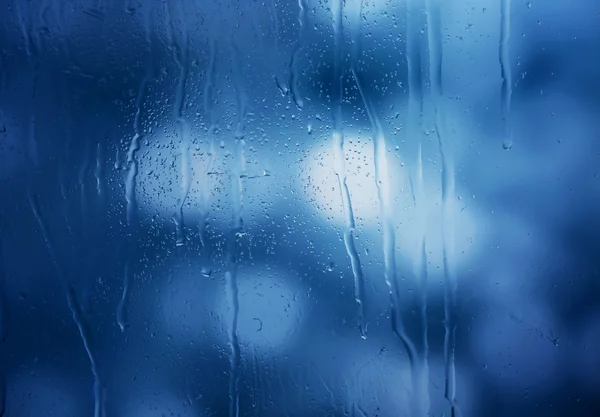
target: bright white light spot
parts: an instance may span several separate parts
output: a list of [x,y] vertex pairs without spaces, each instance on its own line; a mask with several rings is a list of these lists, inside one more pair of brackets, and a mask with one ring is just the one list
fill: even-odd
[[[396,228],[396,245],[402,256],[414,261],[418,257],[420,249],[417,244],[420,233],[419,216],[423,209],[429,267],[434,272],[442,266],[443,256],[441,197],[441,164],[433,164],[424,156],[424,184],[425,208],[416,208],[411,185],[410,175],[407,158],[389,145],[386,151],[389,174],[389,188],[392,220]],[[381,241],[381,214],[375,176],[373,140],[369,132],[359,134],[348,129],[346,133],[345,146],[347,184],[350,190],[352,206],[357,227],[363,235],[367,234],[372,241]],[[334,160],[331,141],[324,140],[307,158],[307,166],[300,183],[303,193],[313,207],[325,220],[333,222],[340,227],[344,227],[345,223],[338,180],[334,168]],[[456,194],[452,207],[455,235],[454,241],[457,265],[459,266],[473,256],[476,248],[474,244],[477,228],[475,216],[476,202],[473,196],[460,195],[458,183]]]

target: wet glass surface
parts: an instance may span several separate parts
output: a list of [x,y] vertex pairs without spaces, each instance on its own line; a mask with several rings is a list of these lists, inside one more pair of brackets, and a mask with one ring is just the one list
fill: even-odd
[[443,0],[3,0],[0,15],[0,417],[259,416],[591,416],[600,406],[600,181],[598,177],[600,101],[600,6],[597,1]]

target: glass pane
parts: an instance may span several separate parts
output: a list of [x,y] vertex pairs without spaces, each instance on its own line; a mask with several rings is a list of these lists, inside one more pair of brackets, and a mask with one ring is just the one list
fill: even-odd
[[4,0],[0,14],[0,417],[267,416],[590,416],[600,407],[600,320],[598,134],[600,115],[600,8],[594,0],[395,0]]

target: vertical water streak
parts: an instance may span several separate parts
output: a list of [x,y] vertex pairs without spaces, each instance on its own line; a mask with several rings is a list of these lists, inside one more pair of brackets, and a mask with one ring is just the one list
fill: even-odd
[[406,50],[408,82],[407,136],[411,139],[418,139],[417,148],[416,168],[413,174],[415,179],[411,184],[417,215],[418,230],[417,235],[418,240],[417,244],[418,252],[415,264],[415,274],[419,282],[426,285],[427,279],[425,246],[426,242],[425,218],[426,208],[422,167],[422,137],[423,93],[421,59],[421,32],[422,24],[421,19],[420,0],[408,0],[407,15],[407,29]]
[[67,230],[71,236],[73,233],[73,228],[71,224],[71,220],[68,197],[67,193],[68,193],[64,177],[67,175],[64,173],[64,169],[65,161],[60,160],[59,164],[58,173],[59,179],[58,179],[62,203],[61,209],[63,217]]
[[118,146],[115,151],[115,156],[114,169],[116,170],[120,170],[122,169],[121,156],[121,152]]
[[298,89],[298,74],[297,63],[300,52],[304,46],[306,34],[307,19],[306,14],[307,5],[306,4],[306,0],[298,0],[299,10],[298,18],[299,26],[299,36],[298,41],[292,52],[290,63],[290,77],[289,82],[291,95],[294,102],[299,109],[302,109],[304,104],[302,99],[299,94]]
[[35,106],[36,105],[32,104],[29,123],[28,141],[28,145],[27,154],[33,166],[37,169],[39,166],[39,157],[37,140],[36,133],[36,117]]
[[80,200],[81,220],[83,236],[84,240],[86,240],[86,233],[87,225],[89,222],[87,210],[87,201],[86,196],[87,192],[86,185],[86,177],[90,161],[91,145],[89,140],[85,137],[85,147],[83,152],[84,154],[82,162],[79,168],[78,177],[78,181],[80,196]]
[[87,354],[94,380],[94,417],[102,417],[103,413],[102,406],[102,388],[100,375],[98,365],[92,350],[87,329],[85,325],[82,310],[76,298],[75,292],[66,275],[58,258],[47,227],[43,219],[35,194],[30,190],[28,190],[28,201],[35,218],[47,252],[58,276],[65,289],[67,299],[67,303],[72,315],[72,318],[77,328],[85,350]]
[[418,229],[417,258],[415,264],[416,276],[420,285],[420,323],[422,358],[423,364],[428,374],[428,357],[429,353],[427,313],[428,307],[428,286],[427,263],[426,240],[426,208],[427,208],[424,190],[423,179],[423,167],[422,144],[420,141],[418,148],[417,163],[417,195],[418,193],[416,208],[418,212]]
[[510,30],[511,0],[501,0],[500,36],[499,47],[499,59],[502,79],[501,96],[503,135],[503,140],[502,144],[504,149],[510,149],[512,146],[513,135],[510,117],[511,107],[512,85],[512,76],[510,60],[509,42],[510,38]]
[[[236,274],[237,270],[235,263],[235,249],[237,241],[237,237],[242,227],[236,227],[236,217],[240,214],[235,212],[235,198],[233,198],[234,204],[233,225],[229,234],[227,248],[227,270],[225,274],[228,303],[232,310],[231,321],[229,325],[229,343],[231,351],[229,357],[230,364],[229,393],[229,417],[237,417],[239,414],[239,369],[241,359],[238,332],[239,304],[239,293]],[[231,193],[240,193],[241,189],[239,176],[236,180],[234,169],[232,184]]]
[[153,41],[153,15],[154,9],[151,5],[147,5],[143,10],[144,30],[146,43],[149,50],[148,58],[150,70],[151,75],[154,76],[156,71],[154,59],[154,54],[155,44]]
[[[33,74],[32,83],[32,90],[31,95],[29,128],[26,154],[35,169],[39,169],[39,159],[36,135],[36,98],[38,85],[40,60],[38,54],[39,50],[34,38],[31,35],[32,27],[32,23],[27,24],[26,19],[19,5],[17,5],[17,13],[25,40],[25,45],[28,59],[32,65]],[[25,13],[30,20],[32,13]]]
[[[361,45],[362,41],[362,10],[363,2],[360,0],[355,27],[352,33],[353,43],[351,66],[351,71],[370,121],[373,133],[375,180],[378,193],[379,208],[381,213],[384,255],[384,273],[386,282],[390,290],[390,300],[392,311],[392,324],[394,333],[399,337],[406,351],[410,361],[414,386],[417,392],[412,398],[411,405],[414,417],[427,415],[429,399],[427,389],[423,390],[422,376],[423,372],[422,362],[417,362],[418,353],[414,343],[405,331],[401,313],[401,299],[397,279],[395,257],[395,230],[393,220],[393,200],[390,189],[390,182],[385,135],[375,108],[366,95],[357,67],[362,51]],[[424,403],[426,410],[419,411]]]
[[[71,106],[68,98],[64,96],[64,105],[62,108],[63,118],[61,123],[64,130],[63,137],[63,156],[59,159],[58,170],[58,179],[61,198],[61,209],[63,218],[69,235],[73,236],[74,232],[71,217],[71,212],[69,202],[68,180],[72,177],[68,171],[69,161],[71,150],[73,136],[72,131],[72,127]],[[64,92],[68,90],[68,83],[66,78],[63,78],[62,88]]]
[[139,168],[139,163],[137,159],[137,153],[140,149],[141,142],[143,138],[143,131],[141,122],[144,98],[148,80],[147,76],[142,79],[136,100],[136,111],[133,124],[134,134],[131,139],[127,153],[126,162],[128,168],[125,185],[127,224],[129,227],[133,227],[137,210],[136,189],[137,183],[136,181]]
[[163,6],[165,17],[166,22],[167,20],[166,29],[166,44],[170,47],[168,48],[173,48],[175,43],[175,29],[170,7],[171,2],[167,0],[163,0]]
[[96,148],[96,157],[94,173],[96,184],[96,190],[98,197],[103,198],[105,193],[105,189],[103,181],[104,173],[104,148],[101,141],[98,141]]
[[[76,298],[75,291],[60,264],[46,225],[43,220],[37,199],[30,187],[27,191],[28,201],[37,223],[48,254],[62,285],[65,289],[68,306],[70,310],[89,360],[94,380],[94,417],[101,417],[103,413],[100,397],[101,381],[96,359],[92,351],[81,307]],[[27,158],[33,169],[32,173],[38,172],[39,167],[38,150],[36,136],[35,99],[37,91],[37,85],[39,74],[39,60],[37,56],[38,47],[29,35],[29,30],[25,26],[24,20],[21,20],[22,29],[25,36],[27,53],[32,60],[34,69],[33,80],[32,102],[29,129],[29,140],[27,152]],[[18,13],[21,8],[17,7]]]
[[367,328],[365,314],[364,279],[360,261],[354,240],[354,234],[355,224],[350,194],[347,186],[345,168],[344,142],[342,108],[343,92],[343,47],[344,43],[342,22],[343,16],[343,0],[332,0],[332,10],[334,37],[334,76],[332,88],[332,113],[333,125],[332,142],[335,161],[335,170],[340,190],[344,214],[345,226],[343,233],[344,241],[347,253],[350,259],[354,279],[355,291],[355,298],[358,305],[359,323],[359,329],[362,339],[367,337]]
[[232,223],[228,238],[227,251],[227,258],[226,285],[229,305],[232,309],[232,315],[229,330],[230,357],[229,404],[229,417],[239,417],[239,383],[240,349],[238,334],[239,304],[239,293],[237,280],[236,249],[237,239],[243,227],[242,209],[243,199],[243,192],[242,175],[244,171],[244,133],[247,99],[242,80],[242,70],[239,51],[232,40],[232,63],[237,105],[238,120],[235,135],[235,142],[236,150],[231,173],[232,185],[231,189],[232,215]]
[[16,11],[20,29],[23,37],[26,54],[30,57],[34,56],[36,52],[35,45],[31,35],[31,30],[28,24],[27,19],[31,14],[21,9],[23,4],[23,2],[19,0],[15,0],[16,5],[15,6]]
[[446,135],[443,104],[442,68],[443,56],[439,0],[426,0],[427,14],[428,40],[431,95],[435,129],[439,145],[442,162],[442,231],[443,249],[445,317],[444,321],[445,327],[444,353],[445,367],[445,397],[450,404],[452,416],[456,416],[459,412],[456,402],[455,361],[456,303],[456,294],[457,280],[455,258],[453,202],[455,190],[454,163],[449,141]]
[[252,392],[253,390],[252,397],[252,408],[257,410],[257,414],[261,411],[258,408],[259,405],[258,394],[260,390],[259,386],[260,370],[257,356],[256,347],[253,347],[252,352],[252,359],[253,373],[254,379],[253,377]]
[[416,243],[417,255],[414,264],[414,271],[419,287],[419,324],[418,363],[415,368],[416,372],[413,376],[414,387],[417,392],[416,396],[420,399],[418,415],[428,415],[430,409],[429,386],[429,372],[428,357],[429,353],[427,311],[427,297],[428,287],[426,241],[426,222],[427,204],[425,196],[423,177],[422,140],[423,92],[421,56],[422,46],[422,0],[409,0],[407,7],[407,28],[406,51],[408,75],[408,96],[407,133],[410,140],[417,141],[416,169],[411,173],[415,180],[411,184],[413,192],[417,221]]
[[[122,290],[121,297],[117,306],[116,319],[117,317],[117,323],[121,331],[124,331],[128,326],[126,314],[126,306],[129,293],[129,289],[131,284],[131,275],[132,273],[130,265],[132,261],[130,260],[133,256],[128,254],[128,258],[125,263],[124,267],[123,276],[123,286]],[[133,238],[129,237],[129,241]]]
[[[89,229],[90,221],[88,213],[86,178],[90,161],[91,145],[89,138],[84,138],[85,143],[83,153],[83,157],[78,174],[78,180],[80,203],[80,237],[82,242],[90,242],[90,236]],[[89,285],[90,287],[89,270],[90,266],[89,261],[89,253],[84,246],[82,252],[80,253],[82,266],[81,279],[82,290],[80,294],[80,305],[85,312],[89,305]]]
[[100,417],[107,417],[106,414],[106,407],[107,389],[105,385],[101,387],[100,391],[101,395],[100,408],[101,412]]
[[[148,11],[145,17],[145,35],[148,51],[146,72],[141,81],[135,103],[136,110],[133,122],[133,135],[128,149],[126,163],[128,167],[128,172],[125,181],[126,213],[127,225],[126,248],[126,256],[123,274],[123,287],[122,294],[117,306],[116,317],[118,326],[123,332],[128,325],[126,317],[126,306],[134,270],[134,263],[136,259],[137,247],[136,243],[137,209],[136,190],[139,167],[137,156],[143,138],[142,113],[147,86],[154,74],[154,67],[151,16],[151,9],[147,9]],[[118,148],[115,163],[115,168],[121,168],[119,149]]]
[[[272,24],[272,28],[274,35],[274,61],[277,61],[279,54],[279,38],[280,34],[279,27],[279,22],[277,14],[276,4],[276,0],[269,0],[269,9],[270,19]],[[280,80],[279,71],[275,68],[275,79],[277,87],[282,96],[287,95],[288,91],[288,87]]]
[[177,211],[174,216],[176,228],[176,246],[183,246],[185,241],[184,218],[183,209],[190,190],[192,171],[191,172],[189,129],[186,121],[183,116],[183,111],[185,100],[185,91],[188,73],[189,34],[187,28],[184,27],[182,44],[179,49],[175,45],[175,59],[179,69],[179,78],[176,88],[173,115],[175,122],[179,126],[181,161],[181,188],[182,194],[178,202]]
[[204,88],[204,109],[207,116],[209,128],[208,133],[210,136],[210,141],[208,154],[209,158],[205,170],[202,175],[204,182],[201,191],[201,205],[200,210],[201,214],[199,226],[199,233],[204,255],[204,260],[207,265],[210,260],[209,247],[207,240],[206,231],[209,212],[209,198],[210,194],[209,187],[209,176],[212,171],[216,157],[215,141],[216,125],[216,121],[214,108],[215,94],[215,75],[217,51],[218,51],[216,38],[213,35],[210,40],[210,56],[208,66],[206,73],[206,80]]
[[68,40],[68,26],[65,21],[64,4],[61,0],[53,0],[53,4],[51,8],[53,11],[54,19],[56,27],[56,33],[59,39],[59,51],[63,54],[65,58],[65,62],[72,62],[71,58],[70,49],[70,44]]
[[38,17],[42,28],[47,28],[49,29],[48,19],[47,18],[47,14],[50,9],[50,3],[49,5],[50,0],[43,0],[41,5],[39,6]]
[[127,326],[126,317],[126,305],[133,272],[132,264],[135,258],[135,253],[137,249],[135,243],[135,236],[137,208],[136,193],[136,180],[138,172],[138,161],[136,155],[140,148],[140,143],[143,137],[143,133],[141,123],[142,111],[145,92],[149,77],[147,75],[142,79],[136,100],[136,111],[133,124],[134,130],[134,135],[131,140],[127,156],[128,171],[125,183],[126,210],[127,226],[127,252],[123,275],[123,291],[117,307],[116,318],[117,316],[117,323],[123,332]]

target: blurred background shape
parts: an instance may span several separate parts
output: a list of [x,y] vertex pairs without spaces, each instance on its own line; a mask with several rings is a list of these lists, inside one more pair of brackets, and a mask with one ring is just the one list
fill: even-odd
[[0,8],[0,417],[92,416],[407,416],[593,416],[600,407],[600,198],[598,125],[600,118],[600,7],[595,0],[459,0],[263,0],[5,0]]

